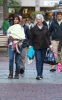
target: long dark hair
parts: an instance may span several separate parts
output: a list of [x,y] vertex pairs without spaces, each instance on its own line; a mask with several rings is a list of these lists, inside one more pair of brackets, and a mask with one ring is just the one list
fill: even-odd
[[19,16],[15,14],[14,17],[14,19],[17,17],[20,23],[20,19]]

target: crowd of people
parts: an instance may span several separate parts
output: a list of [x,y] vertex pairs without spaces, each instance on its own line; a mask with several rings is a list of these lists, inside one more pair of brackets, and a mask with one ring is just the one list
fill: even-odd
[[[39,80],[41,80],[43,77],[43,69],[44,59],[46,54],[47,48],[50,48],[54,53],[58,55],[61,65],[62,65],[62,48],[61,50],[62,42],[62,12],[57,12],[56,15],[55,19],[49,20],[47,18],[47,21],[44,20],[44,16],[41,14],[37,14],[36,17],[36,24],[32,23],[32,21],[29,17],[27,21],[26,19],[26,22],[24,22],[22,16],[16,15],[15,14],[13,19],[11,18],[10,24],[9,21],[8,17],[5,21],[4,21],[2,26],[3,28],[3,35],[7,35],[8,37],[8,42],[9,58],[9,74],[8,78],[11,79],[13,78],[13,74],[14,60],[15,59],[16,68],[15,73],[14,79],[19,79],[19,74],[22,74],[23,75],[25,71],[25,61],[27,52],[27,48],[29,48],[33,47],[35,51],[35,55],[36,65],[37,75],[36,79]],[[53,72],[56,71],[56,65],[52,65],[54,66],[51,66],[51,70],[49,71]],[[52,38],[52,39],[50,38],[51,36]]]

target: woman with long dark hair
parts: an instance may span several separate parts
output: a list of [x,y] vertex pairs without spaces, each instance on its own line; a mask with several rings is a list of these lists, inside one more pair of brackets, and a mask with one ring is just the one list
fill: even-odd
[[[20,54],[17,53],[16,49],[12,49],[12,42],[15,41],[20,41],[16,38],[15,40],[13,37],[9,36],[8,35],[9,39],[9,77],[7,78],[12,79],[13,77],[13,72],[14,62],[14,58],[15,56],[15,61],[16,67],[15,74],[14,78],[17,79],[19,79],[20,65]],[[15,15],[14,18],[14,24],[19,24],[19,22],[20,20],[18,15]],[[16,31],[16,30],[15,29],[15,31]],[[20,49],[20,48],[19,47],[19,49]]]

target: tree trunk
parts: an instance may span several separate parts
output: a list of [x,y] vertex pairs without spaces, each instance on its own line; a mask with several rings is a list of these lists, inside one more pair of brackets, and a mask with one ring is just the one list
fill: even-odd
[[5,20],[8,16],[8,0],[3,0],[3,20]]

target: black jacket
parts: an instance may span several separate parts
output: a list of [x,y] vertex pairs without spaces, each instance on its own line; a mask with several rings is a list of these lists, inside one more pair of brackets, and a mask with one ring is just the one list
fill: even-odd
[[30,33],[29,27],[26,25],[24,25],[24,30],[26,37],[24,38],[27,38],[23,40],[22,48],[23,47],[24,48],[29,46]]
[[62,32],[62,21],[60,25],[58,24],[57,20],[54,20],[51,25],[49,29],[49,35],[53,34],[52,35],[52,40],[58,40],[59,42]]
[[34,49],[41,49],[48,48],[51,43],[49,37],[48,32],[48,28],[47,27],[43,25],[42,29],[41,29],[36,25],[32,28],[30,40],[30,45],[34,47]]

